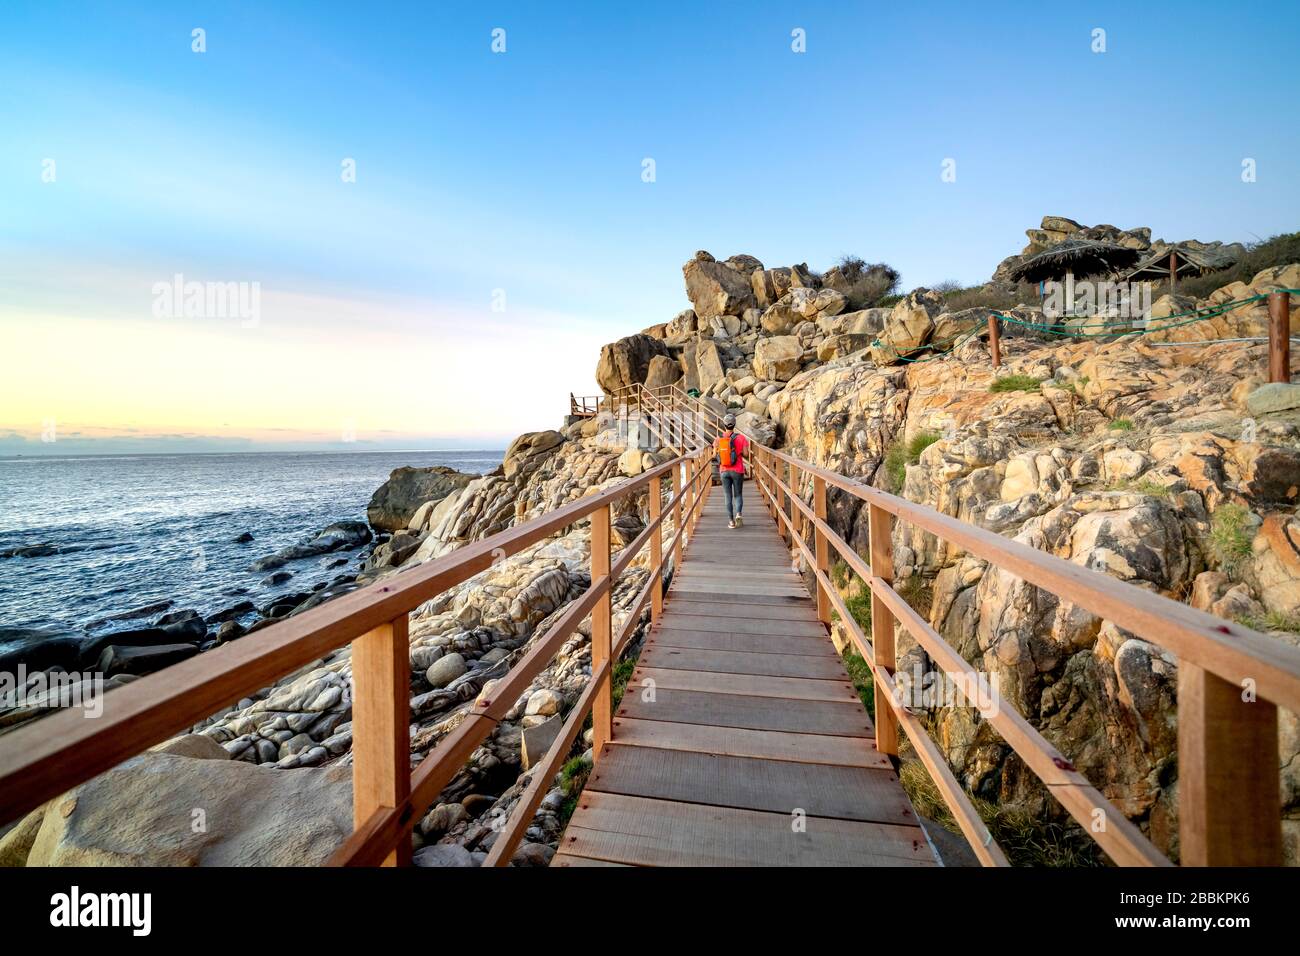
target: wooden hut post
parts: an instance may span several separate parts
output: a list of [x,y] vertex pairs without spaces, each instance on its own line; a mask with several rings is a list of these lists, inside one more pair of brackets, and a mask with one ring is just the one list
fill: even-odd
[[989,317],[989,343],[992,360],[992,364],[995,369],[999,367],[1001,363],[1000,340],[1000,316],[995,313]]
[[1173,295],[1175,291],[1176,281],[1176,272],[1177,264],[1175,251],[1170,251],[1169,257],[1170,294]]

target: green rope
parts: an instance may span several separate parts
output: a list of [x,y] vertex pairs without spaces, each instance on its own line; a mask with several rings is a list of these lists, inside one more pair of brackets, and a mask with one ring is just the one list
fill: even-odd
[[[1100,324],[1088,323],[1089,327],[1102,329],[1127,328],[1125,332],[1085,332],[1062,323],[1042,324],[1024,321],[996,310],[990,310],[1000,320],[1048,334],[1071,338],[1121,338],[1134,335],[1143,335],[1192,324],[1268,298],[1268,294],[1259,294],[1239,300],[1235,300],[1205,309],[1194,310],[1162,317],[1164,324],[1138,329],[1131,328],[1131,320]],[[961,344],[979,332],[988,322],[987,315],[971,329],[939,344],[949,346],[937,349],[933,343],[923,346],[933,351],[923,358],[909,358],[896,353],[895,359],[911,365],[937,358],[952,352]],[[1283,288],[1275,291],[1300,296],[1300,289]],[[877,337],[870,345],[875,348],[884,347],[883,343]]]

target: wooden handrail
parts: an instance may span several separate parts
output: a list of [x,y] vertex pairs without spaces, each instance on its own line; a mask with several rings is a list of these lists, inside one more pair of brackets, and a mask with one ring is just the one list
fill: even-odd
[[[696,448],[635,477],[386,580],[374,583],[295,617],[114,690],[98,720],[86,721],[78,711],[64,710],[0,738],[0,821],[9,821],[166,738],[191,727],[229,704],[353,641],[355,830],[330,862],[369,865],[406,862],[411,827],[546,664],[654,535],[662,536],[663,518],[655,522],[622,554],[609,575],[602,576],[555,621],[545,636],[500,680],[490,698],[479,699],[456,729],[430,752],[412,774],[409,770],[409,727],[406,721],[407,614],[431,598],[487,569],[493,563],[557,533],[648,486],[658,493],[662,478],[690,467],[692,477],[669,504],[675,509],[706,473]],[[633,625],[654,589],[646,585],[628,617]],[[634,628],[626,626],[618,636],[617,651],[624,650]],[[674,540],[680,543],[686,529],[678,526]]]
[[[988,836],[934,748],[917,720],[898,704],[893,676],[894,624],[901,625],[973,704],[994,702],[988,721],[1116,863],[1167,866],[1166,858],[964,660],[892,587],[891,522],[899,518],[1176,655],[1179,660],[1180,843],[1183,862],[1205,865],[1278,863],[1281,854],[1277,768],[1277,705],[1300,713],[1300,651],[1255,631],[1067,561],[763,445],[748,435],[756,453],[756,482],[781,531],[812,570],[821,620],[832,603],[876,676],[877,748],[894,754],[896,727],[907,731],[963,831],[984,863],[997,863],[983,842]],[[825,497],[831,486],[868,504],[872,561],[868,565],[827,523]],[[874,640],[870,648],[828,578],[828,557],[832,547],[870,588]],[[695,437],[702,443],[721,426],[718,413],[674,384],[653,390],[632,386],[621,397],[653,408],[688,408]],[[811,479],[814,505],[806,504],[797,483]],[[803,541],[806,529],[813,531],[813,547]],[[785,465],[785,481],[774,465]]]
[[[825,591],[876,678],[878,725],[883,711],[907,732],[970,843],[982,860],[979,831],[960,795],[937,762],[922,728],[899,705],[891,667],[876,651],[887,634],[891,653],[895,621],[905,629],[971,703],[990,711],[985,718],[1110,857],[1121,865],[1168,865],[1168,860],[1111,804],[897,593],[879,567],[889,565],[889,526],[896,516],[1109,620],[1137,636],[1175,652],[1180,665],[1180,842],[1183,861],[1198,865],[1275,864],[1282,860],[1276,758],[1276,704],[1300,710],[1300,651],[1261,634],[960,521],[756,443],[760,491],[813,572],[818,592]],[[813,479],[814,489],[831,485],[869,503],[873,565],[868,565],[825,521],[825,508],[807,505],[792,482],[795,470]],[[825,563],[797,530],[800,519],[812,530],[818,550],[824,539],[866,583],[872,596],[873,645],[870,649],[824,570]],[[1183,706],[1183,673],[1196,685],[1195,708]],[[783,481],[774,465],[779,460],[791,469],[791,482]],[[1243,704],[1243,688],[1258,692],[1258,701]],[[792,503],[789,517],[782,504],[786,497]]]

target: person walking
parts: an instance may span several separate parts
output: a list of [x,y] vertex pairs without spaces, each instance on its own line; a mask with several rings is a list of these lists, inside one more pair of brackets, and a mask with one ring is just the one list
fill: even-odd
[[748,468],[749,449],[750,443],[744,435],[735,431],[735,416],[729,413],[723,417],[723,433],[715,442],[715,456],[719,464],[720,479],[723,486],[729,521],[728,527],[734,529],[743,526],[743,484]]

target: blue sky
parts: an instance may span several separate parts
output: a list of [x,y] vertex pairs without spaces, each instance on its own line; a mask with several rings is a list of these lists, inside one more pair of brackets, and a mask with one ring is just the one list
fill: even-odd
[[[66,3],[5,0],[0,15],[0,339],[9,355],[37,355],[0,395],[0,453],[61,450],[32,444],[43,420],[59,420],[111,450],[115,435],[168,434],[167,447],[222,447],[224,441],[332,446],[335,421],[351,416],[367,447],[477,445],[557,423],[569,391],[590,392],[599,344],[671,317],[686,305],[679,266],[697,249],[825,268],[844,252],[893,263],[907,285],[984,281],[1045,213],[1126,227],[1149,225],[1157,237],[1251,241],[1300,225],[1300,132],[1295,125],[1296,71],[1288,52],[1300,36],[1300,4],[968,4],[797,3],[515,4],[451,3]],[[266,303],[258,329],[149,326],[150,285],[178,273],[200,280],[260,282]],[[1241,182],[1242,159],[1256,160],[1257,182]],[[191,51],[193,28],[206,30],[206,53]],[[492,29],[505,29],[506,53],[492,53]],[[1106,30],[1106,53],[1091,52],[1093,29]],[[341,182],[341,162],[356,160],[356,183]],[[941,182],[941,163],[956,160],[957,182]],[[793,29],[806,31],[806,53],[791,51]],[[43,161],[53,158],[58,181],[42,182]],[[643,159],[655,160],[655,182],[642,181]]]

